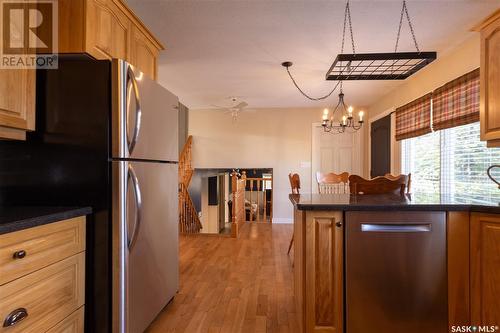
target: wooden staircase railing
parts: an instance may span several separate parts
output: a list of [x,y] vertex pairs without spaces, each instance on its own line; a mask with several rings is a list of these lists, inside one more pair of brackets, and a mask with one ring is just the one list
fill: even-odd
[[191,152],[192,146],[192,136],[189,136],[184,146],[179,158],[179,231],[182,233],[199,233],[202,228],[202,225],[197,212],[188,191],[188,188],[194,171],[191,162],[192,156]]

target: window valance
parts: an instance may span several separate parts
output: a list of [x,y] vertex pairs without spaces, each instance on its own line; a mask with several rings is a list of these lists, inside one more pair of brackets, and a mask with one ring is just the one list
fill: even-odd
[[432,93],[430,93],[396,109],[396,140],[402,140],[426,134],[431,132],[431,105]]
[[479,92],[480,89],[479,68],[450,82],[435,90],[432,97],[433,122],[432,126],[434,130],[440,130],[463,125],[479,121],[479,105],[480,101]]

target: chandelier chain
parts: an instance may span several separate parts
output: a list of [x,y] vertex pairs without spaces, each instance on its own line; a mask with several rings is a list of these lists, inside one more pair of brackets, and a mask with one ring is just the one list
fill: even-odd
[[[350,36],[353,54],[355,54],[355,47],[353,33],[350,6],[349,0],[347,0],[344,15],[343,32],[342,37],[341,52],[342,54],[344,49],[345,39],[346,25],[349,24]],[[294,85],[299,91],[303,96],[310,100],[314,101],[318,101],[326,99],[331,96],[336,89],[340,86],[340,92],[342,92],[343,85],[341,80],[336,83],[332,90],[323,96],[319,97],[312,97],[302,90],[292,75],[289,69],[289,66],[286,66],[286,70],[290,78]],[[340,73],[341,75],[344,71],[343,67]]]
[[407,1],[403,0],[403,3],[400,18],[397,36],[395,48],[395,52],[397,52],[400,36],[402,25],[403,19],[405,15],[409,25],[409,26],[413,41],[417,52],[421,52],[420,51],[411,20],[407,7],[406,2]]
[[288,67],[286,67],[287,72],[290,78],[295,86],[299,91],[302,95],[310,100],[317,101],[323,100],[331,96],[338,86],[341,81],[338,81],[337,83],[330,92],[323,96],[319,97],[311,97],[300,88],[296,81],[291,74]]

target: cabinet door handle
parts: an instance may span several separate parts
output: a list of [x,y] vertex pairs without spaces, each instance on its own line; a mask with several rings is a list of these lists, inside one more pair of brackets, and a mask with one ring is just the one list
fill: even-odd
[[23,308],[18,308],[10,313],[6,318],[3,324],[3,327],[8,327],[13,326],[25,319],[28,315],[27,309]]
[[340,228],[341,226],[342,228],[342,222],[338,221],[340,222],[337,222],[335,223],[336,227]]
[[15,252],[14,251],[13,258],[14,259],[21,259],[25,257],[27,253],[26,252],[25,250],[20,250]]

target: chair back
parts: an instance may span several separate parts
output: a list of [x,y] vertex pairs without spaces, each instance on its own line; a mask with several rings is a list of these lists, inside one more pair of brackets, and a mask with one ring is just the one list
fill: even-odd
[[290,173],[289,175],[289,179],[291,187],[292,194],[300,194],[300,176],[296,173]]
[[391,180],[399,180],[404,181],[404,182],[406,186],[406,192],[407,194],[411,192],[411,173],[407,174],[409,175],[401,174],[396,176],[389,173],[388,173],[383,176]]
[[339,193],[349,193],[349,187],[348,183],[349,177],[349,173],[345,172],[340,174],[330,173],[326,173],[316,172],[316,178],[318,185],[318,191],[320,194]]
[[349,178],[350,193],[353,194],[391,194],[389,193],[404,195],[406,186],[404,180],[400,179],[392,180],[381,176],[368,180],[356,175],[350,175]]

